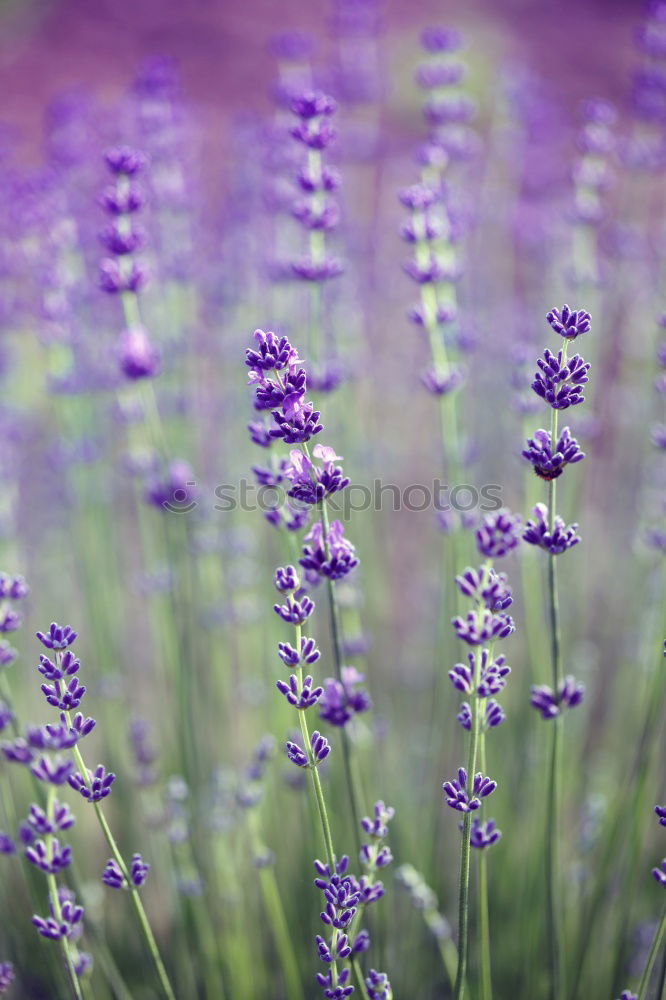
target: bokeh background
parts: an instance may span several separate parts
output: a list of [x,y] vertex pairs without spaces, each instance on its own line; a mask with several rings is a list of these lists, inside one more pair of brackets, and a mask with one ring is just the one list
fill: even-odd
[[[316,85],[336,95],[338,140],[329,153],[342,175],[342,222],[331,241],[346,270],[325,289],[321,342],[344,376],[335,391],[316,397],[327,432],[354,484],[450,483],[454,450],[461,483],[496,487],[504,504],[526,516],[545,493],[520,455],[523,443],[550,415],[528,404],[534,360],[554,339],[544,314],[564,301],[590,310],[594,327],[579,349],[593,365],[587,403],[570,421],[587,455],[558,490],[563,518],[579,523],[584,542],[560,561],[566,671],[586,684],[586,701],[567,722],[562,876],[571,998],[611,998],[640,974],[661,900],[648,871],[664,848],[650,808],[663,797],[664,443],[650,428],[664,421],[663,388],[655,393],[663,308],[666,87],[658,59],[637,45],[637,34],[658,9],[635,2],[420,2],[359,0],[182,2],[53,0],[0,5],[0,431],[2,570],[24,573],[32,586],[5,691],[21,723],[47,721],[39,690],[34,632],[54,619],[77,627],[89,712],[99,720],[89,750],[119,775],[107,812],[127,853],[141,848],[154,866],[144,896],[180,997],[291,998],[282,969],[274,898],[279,897],[306,997],[315,996],[318,897],[311,884],[311,861],[322,849],[305,791],[279,749],[258,807],[244,808],[243,795],[254,747],[267,732],[281,745],[295,722],[274,688],[281,626],[272,613],[274,567],[294,558],[294,548],[255,511],[216,511],[216,487],[238,485],[261,458],[246,436],[252,409],[243,358],[254,328],[284,330],[303,353],[309,342],[307,293],[284,275],[284,261],[301,250],[302,233],[289,217],[294,162],[284,96],[289,87]],[[356,575],[339,588],[346,659],[365,675],[374,710],[354,720],[353,740],[368,804],[381,797],[397,808],[390,839],[397,866],[415,865],[437,895],[418,910],[390,872],[371,924],[374,966],[389,971],[396,998],[450,995],[443,956],[454,938],[459,840],[456,817],[442,805],[441,783],[459,767],[464,741],[446,671],[465,654],[448,624],[459,605],[452,577],[475,558],[471,531],[479,511],[444,522],[434,511],[371,506],[343,518],[362,562]],[[488,769],[499,782],[492,810],[505,834],[491,861],[491,920],[497,997],[545,998],[543,893],[545,725],[529,705],[529,688],[550,676],[543,555],[524,546],[505,561],[516,595],[506,722],[490,740]],[[432,23],[455,27],[464,39],[465,90],[476,103],[470,152],[447,173],[447,202],[459,229],[460,280],[454,342],[467,378],[458,395],[459,439],[420,383],[429,345],[406,315],[420,292],[402,270],[410,250],[398,236],[407,215],[397,193],[421,176],[415,155],[428,135],[414,69],[425,58],[418,37]],[[146,486],[165,473],[145,459],[144,404],[120,378],[115,347],[123,322],[116,300],[98,290],[100,191],[108,181],[102,153],[117,142],[144,148],[149,155],[146,259],[153,277],[142,298],[145,322],[165,358],[155,389],[164,457],[189,463],[197,506],[191,513],[168,514],[146,501]],[[158,995],[125,908],[98,880],[107,856],[96,825],[71,794],[79,819],[72,837],[93,965],[89,996],[147,998]],[[44,888],[18,853],[0,860],[0,956],[15,961],[19,997],[67,996],[55,950],[36,937],[29,916],[45,909]],[[32,798],[27,771],[0,762],[0,827],[12,831]],[[343,775],[333,754],[325,775],[337,844],[354,853]],[[142,784],[131,724],[146,724],[154,774]],[[323,678],[333,671],[324,596],[316,626]],[[591,99],[603,102],[604,152],[590,154]],[[600,173],[592,212],[580,177],[591,156]],[[304,56],[287,59],[285,33],[297,33]],[[255,862],[270,849],[274,882]]]

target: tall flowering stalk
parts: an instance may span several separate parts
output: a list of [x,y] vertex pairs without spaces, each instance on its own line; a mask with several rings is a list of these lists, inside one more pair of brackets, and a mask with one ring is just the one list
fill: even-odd
[[455,1000],[462,1000],[465,992],[469,944],[469,892],[471,847],[480,850],[480,914],[482,993],[484,1000],[491,998],[490,944],[485,849],[497,842],[501,835],[492,819],[484,822],[471,815],[481,809],[483,800],[495,791],[498,783],[485,775],[485,733],[504,722],[505,714],[493,696],[503,690],[509,670],[503,655],[494,656],[494,643],[512,634],[515,629],[513,619],[504,612],[512,604],[512,593],[505,574],[495,572],[492,559],[506,555],[518,546],[520,539],[520,519],[503,510],[486,516],[475,534],[477,549],[486,560],[479,570],[468,568],[456,580],[460,593],[474,601],[474,607],[465,617],[457,616],[452,623],[458,638],[471,647],[467,664],[457,663],[448,674],[454,688],[468,695],[472,702],[464,702],[457,717],[461,725],[470,734],[466,767],[459,768],[457,778],[443,783],[446,805],[463,814],[459,890],[459,918],[458,961],[454,991]]
[[[255,389],[255,408],[260,411],[271,410],[272,423],[254,422],[249,425],[252,440],[264,448],[279,440],[297,446],[290,450],[288,459],[274,460],[270,468],[253,468],[260,485],[281,486],[286,492],[283,503],[268,511],[265,517],[276,526],[284,526],[292,537],[308,525],[314,511],[318,515],[305,537],[299,562],[311,584],[326,583],[336,682],[347,692],[351,682],[342,662],[342,638],[334,584],[349,575],[359,564],[353,544],[345,537],[342,523],[337,520],[329,522],[327,501],[350,484],[337,462],[342,460],[331,447],[316,443],[311,454],[307,443],[323,430],[319,411],[306,399],[307,377],[303,363],[286,337],[278,337],[272,332],[257,330],[255,334],[255,348],[246,351],[246,363],[250,370],[249,382]],[[346,723],[354,716],[352,699],[347,698],[346,705],[353,708],[339,724],[341,728],[344,766],[354,832],[359,830],[361,817],[358,784],[352,762],[352,747]],[[294,655],[301,656],[301,633],[296,636]],[[355,712],[368,708],[367,701],[362,707],[357,700]]]
[[[369,946],[367,931],[352,935],[360,910],[383,895],[383,886],[375,880],[375,873],[391,861],[390,851],[382,844],[393,811],[378,802],[374,820],[363,819],[362,828],[370,840],[359,848],[364,874],[359,880],[348,873],[349,857],[336,855],[319,769],[332,750],[325,736],[308,725],[307,713],[318,704],[325,691],[307,670],[321,658],[315,639],[302,631],[316,607],[293,564],[277,568],[273,582],[282,599],[273,608],[280,619],[293,628],[292,641],[278,643],[278,656],[292,672],[288,680],[277,680],[277,690],[297,712],[302,742],[288,741],[285,748],[292,765],[309,770],[327,861],[315,861],[317,887],[323,892],[325,906],[320,916],[328,932],[316,938],[317,953],[329,970],[316,976],[326,1000],[340,1000],[355,991],[349,980],[353,966],[362,996],[391,999],[390,985],[384,976],[372,970],[365,982],[356,964],[356,956]],[[260,410],[271,408],[273,425],[250,425],[252,439],[266,447],[275,439],[301,446],[290,451],[289,461],[280,463],[280,477],[288,484],[286,509],[305,512],[305,517],[292,517],[292,531],[305,526],[313,509],[320,515],[305,537],[300,563],[310,583],[343,579],[359,564],[352,544],[345,538],[342,523],[327,521],[326,500],[349,485],[333,449],[317,443],[309,454],[308,442],[323,429],[312,403],[305,401],[306,373],[298,354],[286,338],[256,330],[255,347],[246,351],[246,363],[250,371],[249,383],[255,387],[255,404]],[[329,589],[333,643],[338,679],[342,684],[336,602]],[[352,817],[358,817],[358,803],[347,752],[344,757]],[[278,511],[277,524],[282,522],[282,511]]]
[[566,305],[548,312],[547,320],[552,329],[563,338],[563,346],[555,356],[547,347],[540,359],[532,388],[551,408],[550,432],[540,428],[530,440],[521,454],[532,465],[537,476],[548,483],[548,506],[539,502],[533,509],[534,518],[527,522],[523,538],[526,542],[544,549],[548,556],[548,600],[550,624],[552,684],[532,687],[531,702],[544,719],[552,721],[548,790],[546,836],[546,875],[548,938],[551,997],[555,1000],[565,997],[564,964],[558,885],[558,850],[562,712],[581,703],[584,689],[572,676],[562,676],[561,633],[557,577],[557,557],[578,543],[577,524],[567,526],[556,512],[556,482],[568,465],[576,464],[585,457],[569,428],[558,429],[558,412],[584,402],[583,388],[588,381],[589,366],[580,355],[567,356],[569,343],[590,330],[590,314],[582,310],[572,310]]
[[116,776],[100,764],[92,771],[87,768],[79,744],[95,728],[95,720],[77,711],[86,692],[78,676],[80,662],[71,649],[78,634],[69,627],[52,623],[46,633],[38,632],[37,637],[50,655],[40,655],[39,671],[45,680],[41,687],[48,704],[59,711],[59,723],[27,734],[26,742],[28,751],[26,763],[31,762],[34,748],[59,752],[70,751],[79,770],[75,771],[73,762],[64,757],[56,757],[52,760],[42,756],[31,764],[32,775],[48,784],[47,810],[45,816],[39,806],[30,807],[36,821],[47,835],[48,842],[38,841],[25,852],[29,860],[41,867],[47,863],[51,893],[51,918],[34,918],[38,931],[45,936],[59,939],[66,945],[83,917],[83,907],[76,907],[69,897],[61,904],[54,881],[55,873],[65,866],[63,853],[53,832],[71,825],[69,810],[54,799],[54,788],[67,782],[87,802],[92,804],[102,831],[112,853],[102,877],[103,882],[112,888],[129,890],[144,938],[158,975],[164,996],[171,1000],[175,997],[138,891],[145,881],[149,866],[135,853],[130,865],[124,860],[101,807],[101,802],[109,795]]

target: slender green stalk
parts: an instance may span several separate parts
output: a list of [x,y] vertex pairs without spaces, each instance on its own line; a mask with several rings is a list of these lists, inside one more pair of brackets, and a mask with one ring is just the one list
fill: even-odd
[[[81,986],[75,970],[74,961],[68,937],[60,937],[60,943],[63,953],[73,995],[78,1000],[82,1000]],[[61,907],[55,874],[47,874],[47,882],[53,915],[58,923],[62,923]],[[50,823],[53,824],[53,817],[55,801],[55,789],[53,785],[49,785],[47,797],[47,815]],[[48,834],[46,838],[49,854],[51,858],[52,845],[55,839],[53,834]]]
[[647,1000],[647,993],[653,968],[660,950],[666,939],[666,907],[665,907],[658,927],[653,938],[650,950],[639,985],[637,996],[639,1000]]
[[[547,801],[545,868],[546,866],[547,928],[551,1000],[561,1000],[565,996],[563,947],[558,900],[558,884],[559,866],[558,862],[559,802],[561,775],[561,716],[557,715],[551,722],[551,738]],[[548,553],[548,601],[550,624],[552,683],[554,693],[558,693],[562,679],[560,618],[556,563],[557,555]],[[552,533],[556,515],[556,479],[549,482],[549,525]],[[551,441],[554,447],[558,433],[558,410],[551,408]],[[566,361],[567,343],[565,339],[562,351],[562,361]]]
[[[137,888],[130,879],[127,866],[108,824],[99,802],[93,802],[97,818],[107,843],[127,885],[141,928],[144,938],[152,959],[165,996],[170,1000],[177,1000],[167,974],[151,927]],[[90,778],[78,744],[75,744],[72,752],[83,779],[90,785]],[[66,720],[68,727],[72,727],[70,712],[65,712]]]
[[[346,725],[341,730],[343,758],[343,762],[356,843],[360,850],[360,824],[361,814],[359,804],[361,797],[355,770],[352,761],[352,747]],[[326,582],[328,596],[329,616],[336,679],[342,683],[342,639],[337,601],[334,586],[334,582],[328,578]],[[329,520],[325,501],[320,502],[320,513],[326,557],[329,558],[328,536],[329,528]]]
[[[462,836],[459,889],[459,919],[458,962],[454,992],[454,1000],[461,1000],[464,996],[468,957],[469,921],[469,884],[471,847],[470,842],[471,813],[467,811],[464,815]],[[473,781],[476,768],[480,725],[479,699],[475,696],[472,700],[472,719],[467,771],[468,783]],[[478,688],[481,652],[476,652],[474,661],[473,691]]]
[[[478,886],[479,904],[479,928],[481,959],[481,987],[480,994],[481,1000],[492,1000],[492,983],[490,937],[489,905],[487,861],[487,849],[478,850],[479,858]],[[482,730],[479,736],[479,767],[482,773],[486,774],[485,745],[485,732]]]
[[[304,1000],[304,994],[292,939],[282,903],[274,869],[271,865],[259,867],[259,880],[266,911],[268,915],[275,939],[275,943],[283,970],[285,984],[290,1000]],[[259,821],[255,810],[249,810],[249,824],[255,857],[264,849],[259,829]]]

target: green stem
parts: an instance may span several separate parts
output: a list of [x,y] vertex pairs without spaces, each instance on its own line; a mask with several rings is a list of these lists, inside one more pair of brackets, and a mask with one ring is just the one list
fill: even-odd
[[[469,904],[470,846],[471,813],[467,811],[464,815],[461,849],[459,892],[459,927],[458,962],[454,994],[455,1000],[462,1000],[464,995],[468,956]],[[468,790],[471,789],[476,768],[480,726],[479,699],[475,696],[472,700],[472,719],[467,772]],[[473,686],[474,693],[478,687],[481,652],[475,654]]]
[[639,1000],[647,1000],[647,993],[652,971],[660,949],[666,938],[666,907],[665,907],[658,927],[653,938],[650,950],[640,982],[637,996]]
[[[141,928],[144,938],[152,959],[165,996],[170,1000],[176,1000],[175,994],[171,985],[137,887],[132,884],[126,864],[109,826],[99,802],[94,802],[94,807],[97,818],[107,843],[127,885]],[[73,754],[84,781],[89,782],[88,771],[77,743],[73,748]],[[71,728],[70,712],[65,712],[67,725]]]
[[[487,849],[479,850],[479,884],[478,888],[479,898],[479,927],[481,958],[481,1000],[492,1000],[492,986],[490,936],[487,855]],[[486,767],[485,760],[485,732],[481,731],[479,738],[479,768],[485,774]]]
[[[67,937],[61,937],[60,941],[71,986],[73,995],[78,1000],[82,1000],[81,986],[75,969],[69,941]],[[59,924],[63,922],[56,878],[54,874],[47,874],[48,889],[53,915]],[[49,785],[47,796],[47,814],[49,822],[53,822],[55,799],[55,786]],[[50,833],[46,838],[50,858],[52,855],[52,845],[55,839]]]
[[[359,850],[361,846],[361,828],[360,823],[361,815],[359,806],[360,796],[356,775],[352,763],[352,747],[346,725],[341,728],[343,762],[356,843]],[[334,582],[328,578],[326,582],[327,587],[329,610],[329,617],[336,679],[342,684],[342,660],[341,631],[338,606],[334,586]],[[320,502],[320,512],[326,558],[329,558],[328,536],[329,530],[329,521],[325,501]]]
[[[547,928],[549,963],[551,976],[550,987],[551,1000],[560,1000],[564,995],[564,964],[558,901],[558,874],[559,794],[561,775],[561,718],[558,714],[551,722],[551,738],[547,803],[545,864],[546,868]],[[548,557],[548,596],[550,625],[552,680],[553,691],[556,696],[562,682],[560,620],[556,562],[557,555],[550,553]],[[556,479],[549,482],[549,516],[550,530],[553,530],[556,514]],[[551,441],[554,447],[558,433],[558,410],[551,409]],[[563,350],[563,360],[566,356],[566,340]]]

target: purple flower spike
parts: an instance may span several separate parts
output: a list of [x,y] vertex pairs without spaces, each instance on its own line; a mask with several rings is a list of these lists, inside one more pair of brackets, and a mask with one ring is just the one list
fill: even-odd
[[589,380],[587,375],[590,365],[578,354],[564,361],[562,350],[555,355],[546,347],[543,358],[536,359],[540,371],[536,373],[532,386],[535,393],[546,401],[553,409],[562,410],[584,402],[583,387]]
[[485,849],[493,845],[498,842],[502,835],[500,830],[496,828],[496,822],[491,819],[485,822],[480,821],[476,816],[472,821],[470,832],[470,846],[477,849]]
[[73,643],[77,637],[77,633],[72,630],[70,626],[60,626],[52,622],[47,633],[37,632],[36,636],[46,648],[54,650],[61,650],[65,649]]
[[496,789],[497,783],[493,780],[484,776],[479,772],[475,775],[470,795],[467,789],[467,771],[463,768],[459,768],[457,779],[444,782],[443,787],[447,804],[452,808],[462,812],[468,812],[478,809],[481,804],[480,799],[489,795]]
[[512,603],[512,591],[508,584],[507,577],[504,573],[498,573],[491,567],[482,567],[477,570],[468,567],[455,581],[461,593],[479,603],[483,603],[490,610],[496,612],[506,610]]
[[68,778],[69,785],[86,800],[94,803],[101,800],[109,795],[116,776],[113,772],[106,772],[105,766],[99,764],[93,773],[87,768],[87,779],[77,772]]
[[653,876],[658,883],[663,887],[666,888],[666,858],[664,858],[661,863],[660,867],[655,867],[652,871]]
[[536,475],[545,480],[552,480],[559,477],[567,465],[577,463],[585,457],[576,440],[571,435],[569,427],[564,427],[554,449],[551,445],[551,436],[548,431],[541,429],[536,431],[533,438],[528,439],[526,447],[522,452],[522,456],[532,464]]
[[546,318],[552,329],[566,339],[574,340],[580,335],[589,331],[591,327],[591,315],[583,309],[573,310],[565,304],[561,310],[554,308],[547,314]]
[[122,331],[119,337],[116,350],[120,368],[125,377],[134,381],[140,379],[152,377],[159,373],[161,358],[160,351],[151,343],[147,331],[141,326]]
[[271,331],[265,332],[258,329],[253,334],[257,347],[246,349],[246,365],[255,372],[280,371],[288,367],[299,363],[298,353],[292,346],[286,336],[279,337]]
[[666,806],[655,805],[654,811],[657,816],[659,820],[660,825],[666,827]]
[[392,1000],[393,996],[391,985],[385,973],[380,973],[373,969],[369,969],[369,974],[365,981],[368,994],[369,1000]]
[[550,530],[548,520],[548,507],[542,503],[538,503],[533,509],[534,519],[527,520],[523,537],[526,542],[540,547],[554,555],[560,554],[571,548],[580,542],[581,538],[576,533],[578,527],[576,523],[567,526],[559,515],[555,517],[552,533]]
[[520,532],[521,520],[519,515],[515,515],[503,508],[497,512],[486,514],[475,533],[475,539],[479,553],[487,558],[496,558],[504,556],[517,547],[520,541]]
[[46,757],[40,757],[38,761],[31,766],[30,770],[34,777],[41,781],[57,786],[65,784],[69,779],[73,771],[74,767],[73,763],[69,760],[59,757],[48,758]]
[[6,573],[0,573],[0,600],[20,600],[28,595],[30,589],[23,576],[12,576]]
[[0,964],[0,994],[5,993],[9,988],[14,980],[14,968],[12,963],[8,961],[2,961]]

